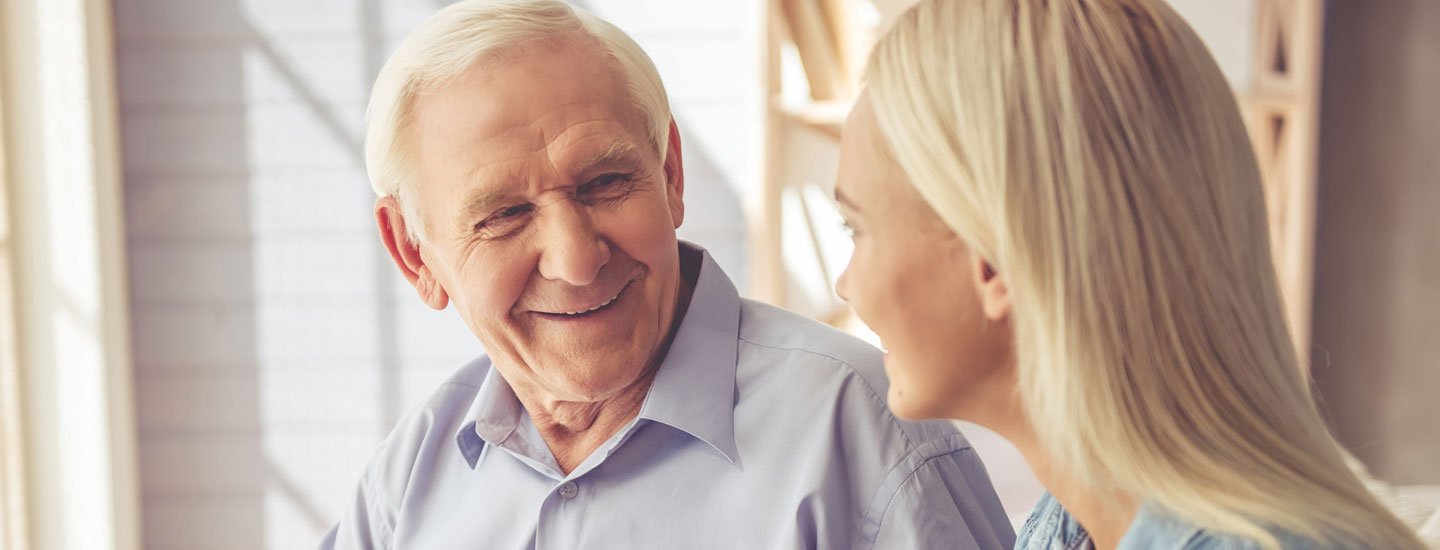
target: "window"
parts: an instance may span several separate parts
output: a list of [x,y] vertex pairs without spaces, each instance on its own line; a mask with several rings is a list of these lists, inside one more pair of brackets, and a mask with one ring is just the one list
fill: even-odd
[[[23,505],[25,498],[22,470],[23,442],[21,431],[18,361],[16,350],[11,234],[8,199],[10,182],[7,172],[4,132],[0,130],[0,550],[17,550],[26,547],[26,530]],[[4,98],[0,96],[0,129],[4,128]]]

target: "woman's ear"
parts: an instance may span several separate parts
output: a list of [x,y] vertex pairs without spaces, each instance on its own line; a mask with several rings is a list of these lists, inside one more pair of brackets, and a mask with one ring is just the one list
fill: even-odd
[[976,286],[977,294],[986,318],[992,321],[1001,321],[1007,319],[1011,311],[1012,304],[1007,284],[1004,278],[993,266],[989,261],[977,255],[972,255],[971,264],[971,270]]
[[408,233],[405,218],[398,202],[393,196],[385,196],[378,199],[375,205],[375,216],[381,239],[405,279],[414,287],[421,298],[427,305],[437,310],[444,310],[448,304],[448,295],[427,265],[419,245],[411,240]]

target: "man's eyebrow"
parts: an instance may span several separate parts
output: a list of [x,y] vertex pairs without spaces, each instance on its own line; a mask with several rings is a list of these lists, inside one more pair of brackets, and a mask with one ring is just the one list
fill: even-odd
[[631,142],[623,141],[615,141],[605,149],[597,151],[577,164],[576,172],[580,173],[592,170],[598,167],[612,166],[633,163],[638,159],[639,148]]
[[462,212],[460,223],[468,225],[485,216],[498,205],[513,195],[502,191],[490,191],[478,194],[466,200]]
[[486,216],[500,204],[515,198],[514,194],[509,190],[517,186],[522,186],[525,181],[525,175],[517,166],[504,170],[492,177],[472,176],[471,180],[477,185],[488,185],[489,189],[479,191],[466,199],[460,213],[460,223],[466,225]]

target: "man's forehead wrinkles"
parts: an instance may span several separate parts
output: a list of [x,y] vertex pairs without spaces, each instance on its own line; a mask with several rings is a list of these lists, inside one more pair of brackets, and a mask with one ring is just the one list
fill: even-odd
[[[545,155],[558,161],[571,160],[577,155],[585,157],[588,151],[590,156],[606,153],[618,143],[627,143],[632,139],[628,129],[621,121],[607,118],[593,118],[573,123],[545,141]],[[590,144],[600,142],[604,144],[596,148]],[[590,160],[588,157],[581,160]]]

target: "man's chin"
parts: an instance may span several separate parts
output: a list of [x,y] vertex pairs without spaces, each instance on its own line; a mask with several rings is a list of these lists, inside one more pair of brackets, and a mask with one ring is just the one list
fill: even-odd
[[613,398],[631,388],[642,379],[644,373],[642,369],[628,369],[624,370],[609,370],[601,372],[587,373],[598,375],[569,378],[563,384],[566,395],[565,399],[578,402],[598,402]]
[[629,386],[643,375],[646,367],[652,362],[649,356],[635,346],[634,342],[628,339],[621,342],[612,342],[571,346],[560,344],[541,347],[544,351],[530,356],[539,362],[530,366],[532,371],[539,375],[548,377],[556,389],[579,395],[603,395]]

